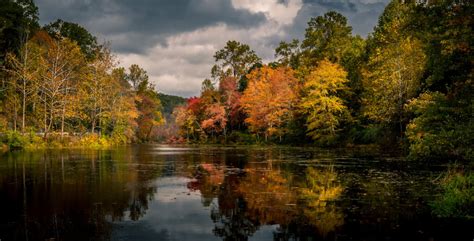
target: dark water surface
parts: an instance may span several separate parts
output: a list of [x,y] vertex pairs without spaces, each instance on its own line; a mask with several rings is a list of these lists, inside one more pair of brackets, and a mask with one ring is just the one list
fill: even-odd
[[448,168],[442,165],[428,165],[387,157],[374,157],[361,150],[322,150],[303,148],[201,147],[174,147],[154,145],[142,145],[107,151],[49,151],[5,153],[0,158],[0,240],[190,240],[194,241],[227,240],[474,240],[474,221],[440,219],[433,216],[429,204],[440,192],[434,180]]

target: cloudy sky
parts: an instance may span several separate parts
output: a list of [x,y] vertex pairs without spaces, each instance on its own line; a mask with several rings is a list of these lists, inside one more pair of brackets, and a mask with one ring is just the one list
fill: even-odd
[[236,40],[250,45],[265,62],[273,61],[275,47],[279,42],[303,37],[306,25],[310,18],[321,15],[330,10],[335,10],[345,15],[353,27],[354,33],[366,36],[374,27],[388,0],[36,0],[40,13],[40,22],[46,24],[59,18],[66,21],[79,23],[102,40],[111,41],[113,50],[122,66],[128,67],[132,64],[138,64],[147,70],[151,80],[160,92],[188,97],[199,94],[201,81],[210,75],[210,70],[213,63],[213,54],[224,46],[228,40]]

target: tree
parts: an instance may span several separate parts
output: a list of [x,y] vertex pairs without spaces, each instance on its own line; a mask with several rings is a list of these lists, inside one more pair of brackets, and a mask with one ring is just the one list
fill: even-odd
[[99,134],[102,134],[103,123],[105,117],[110,117],[112,108],[111,109],[112,99],[121,89],[117,80],[113,78],[113,76],[109,74],[115,65],[113,57],[109,48],[102,48],[101,50],[94,54],[95,58],[90,63],[88,77],[86,80],[81,82],[80,91],[82,106],[82,111],[87,120],[90,122],[90,132],[94,134],[98,125],[100,128]]
[[249,87],[245,90],[241,99],[241,104],[244,111],[249,117],[244,120],[249,126],[251,131],[258,134],[264,133],[266,141],[269,136],[277,135],[281,139],[285,131],[285,125],[287,121],[291,119],[293,110],[297,99],[297,81],[292,70],[285,67],[280,67],[275,69],[265,66],[248,74]]
[[60,19],[47,25],[42,28],[52,36],[56,38],[67,38],[77,43],[81,49],[86,58],[90,60],[94,58],[97,51],[100,47],[97,43],[97,38],[91,34],[84,28],[78,24],[64,21]]
[[10,84],[14,91],[20,95],[21,103],[21,131],[24,132],[26,124],[26,114],[27,105],[33,102],[38,92],[39,67],[40,47],[32,41],[28,41],[20,50],[18,57],[15,54],[7,53],[6,60],[7,72],[11,74],[12,76]]
[[137,108],[139,113],[137,121],[138,121],[137,137],[142,141],[148,142],[154,139],[153,132],[157,126],[164,124],[165,120],[162,114],[161,109],[161,105],[160,100],[157,93],[154,91],[152,86],[148,86],[146,89],[137,93]]
[[71,108],[71,94],[77,85],[82,73],[84,73],[83,68],[85,65],[82,53],[78,45],[68,39],[53,39],[46,33],[40,31],[35,38],[42,48],[41,60],[40,63],[41,67],[40,74],[40,94],[44,107],[44,132],[45,138],[55,122],[58,115],[61,117],[61,131],[63,134],[65,117],[67,112],[67,108]]
[[472,83],[474,56],[472,52],[472,45],[474,38],[472,33],[474,4],[470,1],[462,1],[447,0],[443,1],[427,1],[423,4],[417,5],[410,24],[416,26],[417,37],[425,44],[426,62],[426,69],[420,86],[423,93],[408,102],[405,109],[413,118],[407,126],[406,135],[409,142],[410,157],[414,159],[422,159],[426,160],[441,159],[474,160],[472,148],[474,132],[472,116],[474,93],[474,87]]
[[7,53],[18,54],[23,45],[28,41],[30,37],[34,35],[35,31],[39,28],[38,19],[38,9],[32,0],[2,0],[0,7],[0,66],[3,65]]
[[312,19],[308,22],[308,26],[305,32],[305,38],[301,46],[303,50],[305,66],[314,66],[315,63],[325,58],[329,59],[331,61],[340,63],[344,55],[351,45],[352,35],[351,36],[352,27],[348,26],[346,17],[334,11],[330,11],[323,15]]
[[225,77],[233,77],[239,79],[243,77],[252,66],[256,64],[261,62],[261,60],[249,46],[236,41],[228,41],[225,47],[215,53],[214,58],[216,63],[213,67],[211,72],[213,78],[217,79],[221,79]]
[[337,94],[347,88],[347,72],[339,65],[331,62],[326,59],[321,61],[315,69],[308,76],[303,89],[305,96],[302,100],[301,106],[302,110],[307,116],[306,120],[307,126],[307,135],[313,139],[319,141],[329,143],[335,139],[337,132],[340,128],[341,121],[347,114],[347,108],[342,99]]
[[206,117],[205,118],[201,123],[201,127],[205,132],[214,136],[214,134],[218,134],[225,131],[227,123],[226,112],[224,106],[218,103],[216,103],[206,107],[205,113]]
[[181,135],[185,135],[188,142],[189,142],[191,136],[194,136],[195,132],[200,128],[197,125],[197,119],[195,115],[194,116],[193,111],[183,106],[179,106],[174,109],[173,114],[175,117],[176,123],[180,129]]
[[472,120],[472,112],[474,105],[474,101],[466,101],[462,104],[457,103],[444,94],[437,92],[427,92],[421,94],[419,97],[412,100],[405,106],[407,110],[414,114],[415,118],[408,124],[406,134],[410,144],[409,150],[411,158],[428,160],[439,159],[443,159],[474,160],[474,155],[472,151],[472,144],[474,141],[474,123]]
[[[241,94],[238,90],[237,86],[238,84],[237,79],[231,77],[227,77],[220,81],[219,86],[219,90],[221,98],[221,102],[225,109],[225,116],[227,120],[228,124],[231,129],[239,124],[239,121],[243,121],[241,110],[240,102]],[[227,127],[224,131],[224,135],[227,136]]]
[[296,39],[294,39],[289,43],[282,41],[279,45],[275,50],[275,57],[277,58],[277,62],[283,66],[292,67],[290,68],[296,69],[299,67],[301,54],[300,42]]
[[120,83],[121,87],[127,90],[131,89],[131,86],[129,82],[128,81],[128,77],[126,71],[124,67],[117,67],[119,68],[114,68],[112,71],[112,77]]
[[137,91],[141,88],[142,90],[147,88],[149,83],[148,80],[148,76],[146,71],[139,66],[135,64],[132,64],[129,68],[129,72],[127,76],[127,79],[129,83],[131,83],[133,90]]
[[420,87],[420,82],[424,69],[424,64],[426,60],[422,45],[418,40],[409,37],[398,42],[376,49],[369,58],[363,81],[365,93],[363,100],[364,105],[363,109],[364,113],[368,118],[377,122],[387,124],[394,123],[398,123],[401,135],[403,131],[403,124],[405,121],[404,106],[411,98],[416,97]]

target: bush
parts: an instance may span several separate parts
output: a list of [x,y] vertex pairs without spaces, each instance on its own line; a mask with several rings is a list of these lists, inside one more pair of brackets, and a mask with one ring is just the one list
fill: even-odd
[[466,218],[473,219],[474,217],[474,173],[471,172],[466,174],[459,172],[455,172],[449,171],[442,180],[441,183],[443,190],[443,195],[431,204],[431,205],[435,214],[444,217]]
[[252,144],[256,143],[256,139],[254,135],[248,133],[236,131],[233,131],[229,136],[227,140],[228,142],[238,144]]
[[16,131],[7,131],[3,139],[3,143],[7,145],[10,149],[23,149],[29,142],[29,138]]
[[464,103],[458,103],[451,101],[443,94],[436,92],[432,93],[424,93],[418,98],[410,102],[407,106],[416,116],[407,127],[406,133],[410,144],[410,157],[414,159],[424,159],[428,160],[433,158],[444,159],[474,160],[474,152],[472,148],[472,143],[474,143],[474,124],[471,111],[474,107],[474,102]]

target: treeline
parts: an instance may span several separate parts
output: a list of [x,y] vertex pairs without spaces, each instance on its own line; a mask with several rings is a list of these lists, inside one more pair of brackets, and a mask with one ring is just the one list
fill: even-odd
[[474,135],[473,116],[472,49],[473,5],[471,1],[444,0],[440,1],[405,1],[395,0],[390,2],[382,14],[373,32],[365,39],[352,34],[352,27],[348,25],[346,17],[333,11],[309,20],[304,39],[281,43],[275,50],[275,61],[265,64],[248,45],[231,41],[214,55],[216,63],[211,71],[211,79],[203,80],[201,95],[190,99],[186,105],[176,108],[174,114],[183,141],[196,142],[259,142],[292,143],[315,143],[319,146],[378,143],[407,149],[413,158],[422,159],[438,158],[473,159],[472,147]]
[[1,84],[0,101],[1,105],[0,122],[0,130],[3,134],[4,142],[14,147],[49,145],[53,144],[64,145],[74,140],[79,145],[108,145],[138,141],[149,141],[154,139],[157,127],[164,122],[161,112],[161,106],[158,94],[148,79],[146,71],[134,64],[128,70],[117,66],[117,62],[107,43],[98,44],[97,39],[81,26],[60,20],[42,27],[38,23],[38,9],[31,0],[3,1],[0,7],[0,31],[0,72]]

